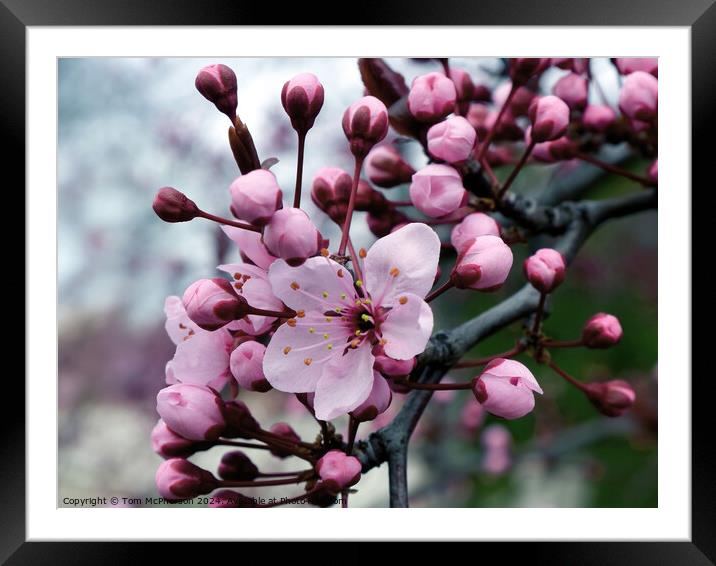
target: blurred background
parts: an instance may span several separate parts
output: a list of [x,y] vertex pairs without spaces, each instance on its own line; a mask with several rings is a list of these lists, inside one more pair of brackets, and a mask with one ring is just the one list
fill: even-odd
[[[212,223],[201,221],[170,225],[158,220],[150,206],[157,188],[168,185],[183,191],[204,209],[228,217],[228,185],[239,174],[227,142],[228,120],[194,89],[195,72],[206,64],[225,63],[236,71],[239,87],[239,113],[253,134],[260,158],[277,157],[280,162],[272,168],[288,200],[294,183],[296,139],[279,100],[283,83],[300,72],[314,72],[325,86],[325,105],[307,139],[304,188],[321,166],[353,167],[341,126],[342,111],[364,93],[355,58],[212,59],[86,58],[59,60],[59,440],[59,499],[107,496],[138,498],[157,495],[153,476],[161,459],[150,450],[149,434],[156,422],[155,395],[164,385],[164,366],[175,350],[164,330],[163,302],[167,295],[180,295],[194,279],[217,276],[216,265],[239,258],[237,249]],[[625,331],[622,343],[611,350],[560,350],[554,357],[564,369],[583,380],[626,379],[637,389],[638,402],[629,415],[610,420],[597,414],[583,397],[545,367],[523,357],[545,391],[531,415],[509,423],[483,414],[468,392],[441,392],[432,400],[411,444],[409,474],[412,506],[473,507],[640,507],[657,505],[656,365],[657,359],[657,266],[656,213],[648,213],[608,223],[588,241],[556,295],[545,329],[557,339],[577,338],[584,320],[600,310],[618,316]],[[451,327],[497,303],[524,284],[520,266],[527,253],[526,246],[516,244],[514,268],[504,288],[493,295],[457,291],[435,302],[436,329]],[[317,435],[316,424],[292,396],[273,391],[265,394],[241,394],[264,425],[286,420],[307,440]],[[387,465],[365,475],[351,499],[351,506],[388,506]],[[451,59],[451,67],[468,70],[475,81],[491,86],[502,82],[500,59]],[[515,191],[541,191],[566,166],[534,165],[519,175]],[[590,199],[639,190],[633,183],[614,176],[602,176],[586,192]],[[479,345],[474,355],[484,356],[511,348],[521,329],[516,325]],[[593,71],[614,106],[619,79],[608,59],[594,61]],[[415,75],[442,69],[436,60],[387,60],[410,81]],[[305,206],[324,235],[335,240],[339,230],[304,197]],[[294,469],[296,464],[260,456],[255,459],[262,471]],[[355,244],[368,247],[374,239],[359,216],[354,223]],[[396,394],[391,409],[376,422],[361,426],[360,436],[388,421],[403,401]],[[222,452],[216,448],[192,458],[199,464],[214,470]],[[417,167],[427,162],[416,143],[403,145],[404,156]],[[541,79],[544,90],[566,71],[551,69]],[[407,198],[407,188],[389,189],[395,200]],[[632,160],[624,165],[643,172],[647,163]],[[469,378],[462,369],[450,375],[457,380]]]

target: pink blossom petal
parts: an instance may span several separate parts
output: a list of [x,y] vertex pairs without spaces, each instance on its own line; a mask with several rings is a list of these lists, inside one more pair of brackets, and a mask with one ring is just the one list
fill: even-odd
[[267,270],[269,267],[277,258],[270,254],[261,240],[261,234],[257,232],[242,229],[230,226],[222,226],[222,229],[230,239],[236,243],[239,247],[240,252],[244,255],[260,268]]
[[223,329],[213,332],[204,331],[200,330],[177,345],[176,351],[171,363],[171,371],[173,378],[179,382],[200,385],[208,385],[219,388],[223,387],[229,374],[229,354],[228,349],[232,340],[230,334]]
[[484,377],[488,375],[508,379],[512,377],[517,377],[529,389],[538,393],[544,394],[536,379],[529,369],[520,362],[513,360],[501,358],[497,358],[489,363],[485,368],[483,372]]
[[344,355],[336,356],[324,367],[322,376],[316,385],[314,403],[315,414],[318,419],[329,420],[349,412],[359,406],[370,394],[373,384],[373,368],[374,358],[369,344],[365,342],[357,348],[353,349],[349,348]]
[[297,393],[314,391],[326,363],[334,357],[341,358],[350,331],[336,322],[326,322],[326,318],[316,313],[309,313],[304,317],[296,320],[295,327],[288,324],[281,325],[271,338],[265,354],[263,367],[266,379],[277,390]]
[[409,359],[423,352],[433,330],[433,313],[428,304],[415,294],[407,293],[399,297],[385,320],[381,325],[382,336],[387,341],[383,347],[385,354],[394,359],[401,360]]
[[534,408],[535,404],[534,394],[531,389],[526,386],[522,380],[515,385],[507,379],[483,375],[481,379],[484,384],[488,398],[482,404],[485,409],[491,413],[507,419],[515,419],[526,415]]
[[274,262],[269,269],[268,276],[274,295],[280,299],[289,307],[295,310],[316,311],[322,313],[341,307],[353,306],[356,297],[352,278],[348,270],[337,263],[325,257],[320,256],[307,259],[303,264],[297,267],[292,267],[282,260]]
[[187,314],[181,298],[177,296],[168,296],[165,301],[164,311],[167,317],[165,327],[167,333],[174,344],[178,345],[188,336],[190,331],[197,332],[202,330],[189,318]]
[[397,296],[408,293],[412,293],[422,298],[428,293],[434,282],[437,271],[440,251],[440,239],[432,228],[422,223],[411,223],[376,241],[368,252],[364,264],[364,272],[366,287],[373,300],[385,305],[392,304]]
[[[267,310],[279,311],[283,310],[283,303],[273,293],[268,279],[266,270],[246,263],[237,263],[221,265],[217,268],[228,273],[234,278],[234,287],[239,294],[246,298],[249,304],[254,307]],[[269,330],[276,318],[257,315],[249,315],[243,319],[229,324],[229,330],[241,330],[252,335],[260,335]]]

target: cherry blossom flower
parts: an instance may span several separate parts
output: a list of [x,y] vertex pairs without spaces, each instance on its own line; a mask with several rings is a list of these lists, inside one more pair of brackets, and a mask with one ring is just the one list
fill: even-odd
[[287,392],[315,392],[314,405],[316,418],[329,420],[355,409],[369,396],[373,385],[374,346],[381,346],[386,355],[398,360],[410,359],[424,350],[433,328],[432,310],[423,299],[432,287],[438,265],[440,241],[436,233],[425,224],[412,223],[377,241],[366,254],[363,267],[364,280],[354,280],[346,268],[325,256],[309,258],[302,266],[292,267],[281,259],[271,265],[268,275],[274,294],[298,314],[279,327],[270,341],[264,359],[264,372],[268,381],[276,389]]

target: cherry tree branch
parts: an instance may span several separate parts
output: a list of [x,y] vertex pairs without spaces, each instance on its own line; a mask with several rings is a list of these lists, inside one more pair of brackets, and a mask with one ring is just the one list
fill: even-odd
[[[653,190],[642,190],[626,196],[592,201],[566,202],[552,206],[541,205],[534,199],[507,194],[501,212],[534,234],[546,233],[560,236],[554,247],[563,254],[568,264],[572,261],[581,247],[596,228],[609,219],[622,217],[657,207],[657,193]],[[411,377],[421,383],[438,383],[454,364],[470,349],[486,338],[507,326],[534,313],[539,301],[539,292],[527,285],[510,297],[474,318],[451,330],[437,332],[430,340],[425,352],[419,357],[418,364]],[[355,455],[361,460],[365,472],[387,461],[389,466],[390,507],[408,507],[407,462],[407,451],[410,438],[432,395],[430,390],[416,390],[409,393],[403,406],[392,422],[356,445]]]

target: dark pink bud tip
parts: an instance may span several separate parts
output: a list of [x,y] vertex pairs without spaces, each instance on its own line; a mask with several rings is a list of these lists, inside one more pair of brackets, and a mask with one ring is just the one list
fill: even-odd
[[218,475],[225,480],[238,481],[251,481],[258,477],[259,473],[259,469],[243,451],[229,451],[223,455],[220,462],[218,470]]
[[206,66],[198,72],[195,82],[196,88],[204,97],[215,105],[217,109],[228,116],[230,120],[234,123],[236,118],[237,98],[237,83],[235,74],[228,66],[221,64]]
[[594,406],[603,414],[610,417],[622,416],[634,403],[636,399],[636,395],[632,387],[626,382],[622,380],[612,380],[601,383],[594,383],[586,384],[585,389],[585,393]]
[[173,223],[189,221],[197,217],[200,211],[194,202],[179,191],[171,187],[163,187],[158,192],[153,202],[152,208],[155,212],[162,220]]
[[316,76],[310,73],[304,73],[298,75],[284,84],[281,95],[281,101],[285,111],[288,115],[295,130],[305,133],[313,126],[314,122],[322,107],[324,100],[324,89]]

